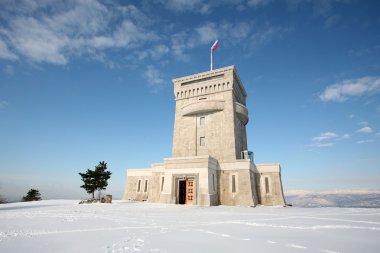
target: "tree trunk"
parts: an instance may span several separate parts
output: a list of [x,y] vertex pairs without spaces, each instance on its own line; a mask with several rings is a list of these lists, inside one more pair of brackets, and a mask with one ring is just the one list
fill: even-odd
[[92,199],[94,199],[94,190],[92,193]]

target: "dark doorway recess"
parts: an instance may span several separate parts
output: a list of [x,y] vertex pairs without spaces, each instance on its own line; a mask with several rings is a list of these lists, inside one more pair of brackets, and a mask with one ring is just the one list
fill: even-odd
[[186,181],[184,180],[180,180],[179,183],[179,204],[185,204],[186,202]]

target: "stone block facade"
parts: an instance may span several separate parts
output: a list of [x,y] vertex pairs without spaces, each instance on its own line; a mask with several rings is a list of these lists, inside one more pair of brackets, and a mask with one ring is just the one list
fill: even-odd
[[164,159],[164,163],[152,165],[149,169],[127,170],[127,182],[123,199],[165,203],[208,206],[215,205],[229,205],[254,206],[258,204],[285,206],[281,180],[281,168],[279,164],[255,164],[252,155],[247,149],[246,125],[249,120],[246,104],[247,94],[234,66],[231,66],[173,80],[176,103],[172,157]]

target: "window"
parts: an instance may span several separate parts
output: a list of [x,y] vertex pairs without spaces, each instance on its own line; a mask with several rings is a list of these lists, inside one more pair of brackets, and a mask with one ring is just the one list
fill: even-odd
[[232,193],[235,193],[236,191],[236,178],[235,177],[237,176],[233,175],[232,176],[232,182],[231,187],[232,185],[231,190],[232,188]]
[[265,189],[267,195],[269,192],[269,181],[268,177],[265,177]]
[[212,175],[213,189],[215,192],[215,176],[213,173]]
[[204,126],[205,124],[205,117],[203,116],[201,117],[200,118],[200,126]]
[[161,180],[161,193],[163,191],[164,181],[164,177],[162,177]]
[[145,180],[144,191],[145,192],[147,192],[148,184],[148,180]]
[[200,137],[200,146],[205,146],[205,137]]
[[141,180],[138,180],[138,183],[137,192],[140,192],[141,182]]

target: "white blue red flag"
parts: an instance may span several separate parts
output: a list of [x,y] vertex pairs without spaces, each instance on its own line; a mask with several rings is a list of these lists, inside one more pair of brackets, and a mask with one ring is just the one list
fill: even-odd
[[211,48],[211,52],[213,52],[220,46],[218,40],[216,40],[212,46]]

